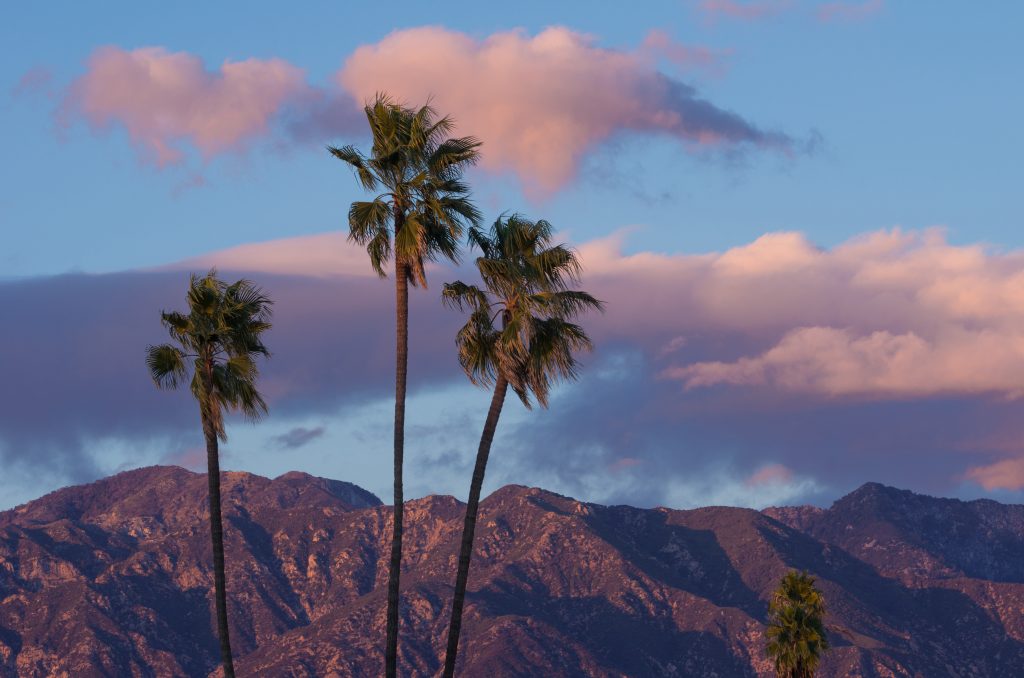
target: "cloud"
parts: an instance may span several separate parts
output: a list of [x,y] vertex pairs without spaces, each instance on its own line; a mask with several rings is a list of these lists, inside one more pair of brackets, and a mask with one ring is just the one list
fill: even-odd
[[791,8],[794,3],[790,0],[750,0],[743,2],[736,0],[701,0],[697,8],[710,20],[714,20],[718,18],[725,18],[752,21],[773,17]]
[[207,467],[207,449],[203,446],[188,446],[181,449],[173,450],[167,453],[161,461],[162,463],[180,466],[195,471],[205,471]]
[[[659,59],[681,68],[722,72],[721,54],[707,48],[680,44],[662,30],[652,30],[635,51],[600,48],[592,37],[564,28],[549,28],[532,37],[522,31],[497,32],[481,40],[437,26],[395,31],[379,42],[356,48],[328,88],[309,84],[303,70],[279,58],[227,61],[213,69],[195,55],[154,46],[128,50],[115,46],[100,47],[89,57],[86,70],[66,88],[56,117],[64,127],[81,118],[95,130],[122,127],[144,160],[162,167],[182,162],[191,148],[205,158],[244,151],[263,139],[285,147],[297,144],[320,145],[333,139],[366,134],[360,105],[382,90],[415,105],[432,98],[439,110],[456,115],[460,132],[481,137],[485,143],[482,167],[493,172],[515,174],[535,195],[550,193],[573,179],[585,154],[619,133],[664,134],[679,140],[684,148],[734,152],[751,147],[793,153],[801,145],[781,132],[767,130],[700,97],[693,87],[656,70]],[[43,71],[31,71],[17,90],[34,88]]]
[[296,427],[283,434],[276,436],[272,439],[272,443],[280,447],[287,449],[297,449],[323,436],[325,432],[325,427],[321,426],[313,428]]
[[793,474],[791,470],[784,466],[779,464],[770,464],[763,467],[746,479],[747,485],[753,487],[764,485],[781,484],[790,482],[793,478]]
[[[643,54],[598,47],[592,37],[561,27],[549,28],[532,37],[522,31],[497,32],[482,40],[437,26],[396,31],[375,44],[360,47],[347,59],[337,79],[357,100],[366,100],[383,90],[409,102],[422,102],[433,96],[438,110],[454,112],[460,133],[476,135],[484,141],[482,166],[489,171],[514,173],[535,193],[545,194],[573,180],[584,154],[614,135],[627,131],[676,137],[687,148],[734,149],[740,147],[757,147],[789,152],[797,145],[786,134],[762,129],[738,115],[702,99],[692,87],[661,74]],[[670,47],[663,35],[655,33],[653,43],[666,49]]]
[[[499,474],[510,479],[544,467],[550,485],[579,496],[598,496],[610,501],[682,504],[681,485],[707,500],[713,489],[691,482],[695,476],[720,478],[723,485],[755,481],[746,469],[778,465],[794,474],[785,500],[817,501],[871,479],[934,493],[954,492],[967,469],[1022,457],[1024,449],[1004,444],[1024,435],[1017,413],[1024,368],[1024,252],[949,244],[941,230],[910,232],[893,229],[858,236],[827,250],[796,233],[770,233],[747,245],[712,254],[623,254],[623,235],[581,244],[586,287],[608,303],[608,313],[586,321],[599,350],[586,361],[581,384],[563,391],[550,412],[541,412],[506,441],[516,450]],[[971,476],[987,488],[1002,487],[980,472]],[[642,462],[622,469],[623,457]]]
[[[693,389],[721,384],[807,394],[896,398],[989,393],[1009,397],[1019,396],[1024,379],[1024,252],[992,252],[980,246],[953,246],[938,230],[907,234],[897,229],[857,237],[830,250],[819,249],[797,233],[771,233],[750,244],[713,255],[622,255],[614,238],[582,247],[593,280],[608,280],[612,305],[645,293],[648,305],[631,305],[616,333],[638,328],[665,343],[658,348],[676,357],[660,374]],[[714,358],[700,348],[699,336],[712,332],[722,338]]]
[[249,243],[202,255],[164,266],[159,270],[179,270],[198,271],[216,268],[227,271],[242,271],[256,273],[286,275],[299,275],[313,277],[356,276],[377,277],[368,262],[365,250],[349,241],[345,232],[338,231],[319,234],[279,239],[256,243]]
[[[19,358],[0,362],[0,456],[5,463],[59,469],[66,482],[92,480],[106,469],[100,452],[112,446],[136,452],[141,460],[153,446],[182,450],[201,441],[196,406],[186,389],[166,393],[154,387],[144,365],[145,346],[168,341],[159,321],[159,311],[185,308],[186,270],[93,275],[78,274],[0,282],[0,308],[4,308],[4,330],[0,335],[0,352]],[[393,286],[368,275],[321,277],[232,271],[225,267],[221,272],[226,280],[245,274],[263,287],[275,302],[274,325],[266,340],[273,356],[262,366],[260,385],[275,419],[332,413],[348,405],[386,396],[393,387],[393,341],[382,341],[394,331]],[[410,390],[461,378],[451,340],[459,326],[459,316],[427,304],[428,293],[413,291],[410,323],[415,333]],[[429,299],[434,302],[437,283],[433,278]],[[231,436],[240,422],[233,421],[227,430]]]
[[1001,489],[1012,490],[1021,490],[1024,486],[1024,458],[1014,458],[1000,461],[989,465],[969,468],[964,477],[976,482],[989,491]]
[[817,8],[816,15],[819,21],[826,23],[831,22],[851,22],[863,20],[881,11],[884,6],[884,0],[864,0],[860,2],[828,2],[821,5]]
[[50,69],[40,66],[36,66],[25,72],[11,90],[11,96],[18,97],[37,94],[43,94],[48,96],[52,93],[53,79],[53,75]]
[[771,349],[753,358],[745,357],[733,362],[707,362],[666,370],[664,376],[681,380],[690,388],[719,384],[748,385],[770,384],[782,390],[840,396],[910,397],[955,393],[1001,393],[1015,398],[1024,392],[1024,333],[1016,330],[1008,333],[989,330],[973,331],[956,327],[947,328],[931,341],[911,332],[899,334],[879,330],[860,337],[850,330],[825,327],[809,327],[790,331]]
[[717,76],[724,74],[725,68],[724,59],[732,52],[728,50],[716,50],[703,46],[687,45],[674,40],[666,31],[659,29],[652,29],[646,35],[639,50],[641,54],[647,54],[654,58],[663,59],[681,68],[702,70]]
[[[906,232],[895,229],[863,235],[825,250],[796,233],[774,233],[724,252],[699,254],[623,253],[622,235],[580,244],[585,288],[608,302],[608,313],[583,319],[598,348],[584,359],[581,382],[556,391],[550,409],[526,412],[510,401],[503,415],[487,483],[528,482],[596,501],[683,506],[713,501],[751,503],[822,501],[869,479],[931,492],[951,492],[966,478],[986,489],[1012,488],[1024,448],[1006,442],[1024,439],[1017,394],[1024,377],[1024,253],[950,244],[941,231]],[[369,403],[379,403],[385,432],[393,383],[393,287],[370,274],[364,256],[337,233],[241,246],[154,271],[0,281],[0,306],[5,312],[0,353],[18,358],[0,363],[0,457],[13,468],[60,468],[67,481],[93,479],[105,467],[98,451],[114,440],[122,458],[161,448],[177,454],[199,443],[198,417],[187,392],[159,392],[149,380],[142,357],[146,345],[166,341],[157,313],[183,307],[187,271],[217,265],[226,279],[246,274],[265,288],[277,304],[261,381],[277,431],[297,444],[325,421],[338,436],[338,421]],[[410,392],[441,414],[446,410],[433,400],[465,380],[456,361],[453,338],[463,318],[440,305],[438,285],[454,278],[473,279],[468,269],[435,268],[429,290],[412,292]],[[440,461],[471,456],[488,397],[459,391],[458,417],[437,415],[436,430],[422,424],[408,435]]]
[[94,128],[101,129],[116,123],[125,128],[132,142],[147,159],[161,166],[178,162],[183,158],[182,144],[197,148],[207,158],[220,153],[242,150],[254,140],[267,135],[278,116],[289,103],[310,96],[302,70],[280,59],[225,61],[217,70],[208,70],[199,57],[183,52],[170,52],[160,47],[148,47],[132,50],[110,46],[96,49],[89,58],[86,73],[76,79],[67,90],[59,116],[65,123],[80,115]]

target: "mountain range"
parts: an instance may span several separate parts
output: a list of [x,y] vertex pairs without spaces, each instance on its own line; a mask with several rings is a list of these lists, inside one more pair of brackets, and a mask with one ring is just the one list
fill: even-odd
[[[646,509],[585,503],[536,488],[506,485],[482,503],[462,637],[460,676],[772,676],[764,648],[767,601],[782,575],[794,568],[815,575],[827,603],[830,642],[819,676],[1024,676],[1024,506],[933,498],[869,482],[829,507]],[[218,653],[212,610],[212,578],[205,476],[177,467],[147,467],[55,492],[0,514],[0,676],[216,676]],[[381,672],[391,511],[376,496],[352,484],[293,472],[272,479],[231,471],[222,476],[230,615],[238,676],[375,676]],[[451,496],[431,496],[407,502],[401,645],[401,675],[429,677],[440,672],[464,508]]]

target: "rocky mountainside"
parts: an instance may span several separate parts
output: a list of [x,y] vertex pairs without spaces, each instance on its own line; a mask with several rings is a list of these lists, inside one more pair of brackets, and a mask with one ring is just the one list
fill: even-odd
[[[825,510],[807,507],[754,510],[718,507],[681,511],[586,504],[538,489],[508,486],[487,497],[482,509],[464,628],[460,672],[464,676],[769,676],[763,636],[768,596],[782,575],[793,567],[816,574],[829,606],[830,650],[821,676],[1024,676],[1024,507],[932,498],[869,483]],[[213,623],[205,476],[174,467],[150,467],[54,493],[0,515],[0,676],[205,676],[215,671],[218,655]],[[390,512],[376,497],[350,484],[293,472],[272,480],[244,473],[223,474],[230,610],[239,676],[373,676],[381,673]],[[403,676],[433,676],[440,668],[464,505],[449,497],[436,496],[408,502],[402,628]]]

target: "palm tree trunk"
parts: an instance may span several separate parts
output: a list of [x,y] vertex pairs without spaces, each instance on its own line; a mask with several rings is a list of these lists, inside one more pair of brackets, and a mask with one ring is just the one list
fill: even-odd
[[219,447],[217,433],[210,417],[205,413],[201,413],[207,452],[211,535],[214,560],[215,595],[217,623],[221,654],[225,678],[234,678],[235,674],[230,646],[226,599],[225,566],[222,518],[221,511],[219,456]]
[[408,265],[400,258],[396,256],[396,385],[394,435],[394,485],[393,532],[388,585],[386,655],[386,678],[397,678],[397,667],[399,620],[400,576],[402,553],[403,519],[404,513],[403,492],[404,426],[408,354]]
[[479,445],[467,505],[456,580],[443,676],[447,678],[452,678],[454,674],[461,627],[463,609],[473,547],[478,508],[487,463],[494,435],[507,391],[508,383],[504,377],[499,375],[497,379],[489,410]]

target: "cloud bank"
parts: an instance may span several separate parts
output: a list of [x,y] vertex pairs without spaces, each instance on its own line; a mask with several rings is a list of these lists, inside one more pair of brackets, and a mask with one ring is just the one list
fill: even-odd
[[[831,497],[869,479],[945,494],[966,484],[997,493],[1024,488],[1024,424],[1019,420],[1019,384],[1024,382],[1024,253],[950,244],[941,231],[905,232],[895,229],[871,233],[823,250],[796,233],[772,233],[744,246],[710,254],[623,254],[621,236],[581,244],[585,288],[608,302],[608,313],[585,319],[599,350],[586,358],[581,383],[557,391],[550,410],[516,414],[512,403],[497,443],[491,482],[531,482],[599,501],[683,506],[709,500],[780,502]],[[192,439],[197,415],[186,393],[159,393],[148,380],[142,358],[145,345],[163,340],[157,311],[182,307],[185,269],[218,265],[226,277],[246,273],[275,298],[275,326],[267,342],[274,354],[261,379],[275,419],[286,425],[276,443],[287,449],[315,448],[331,418],[390,396],[392,381],[393,290],[354,263],[364,254],[334,233],[286,241],[243,246],[157,271],[0,282],[0,302],[6,314],[0,352],[19,358],[0,364],[0,456],[20,468],[58,463],[76,480],[95,474],[94,441],[118,439],[126,448]],[[468,269],[431,271],[431,288],[412,297],[411,389],[425,398],[465,382],[455,359],[453,336],[463,320],[438,302],[441,281],[471,276]],[[447,415],[415,432],[421,441],[451,437]],[[466,460],[458,455],[445,462],[460,472]],[[316,257],[327,248],[337,250],[334,259]],[[460,418],[476,411],[457,405]]]

